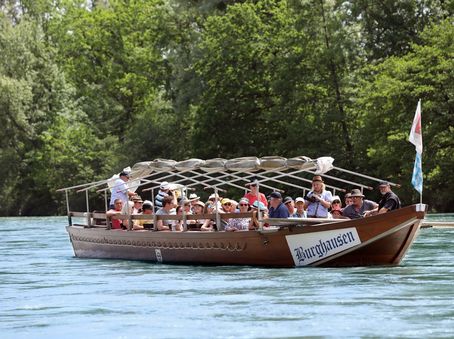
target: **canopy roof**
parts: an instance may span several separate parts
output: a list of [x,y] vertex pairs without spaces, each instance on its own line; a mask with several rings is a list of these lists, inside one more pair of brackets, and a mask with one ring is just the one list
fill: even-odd
[[174,160],[164,159],[156,159],[152,161],[139,162],[132,166],[131,178],[134,179],[149,175],[154,172],[184,172],[198,170],[208,173],[213,173],[226,172],[230,171],[247,173],[261,170],[270,171],[281,171],[287,169],[316,170],[318,174],[324,173],[332,168],[333,158],[329,157],[322,157],[315,160],[305,156],[300,156],[291,158],[287,158],[276,156],[266,156],[261,158],[255,157],[245,157],[230,159],[217,158],[204,160],[194,158],[181,161],[178,162]]
[[[217,158],[204,160],[195,158],[179,161],[168,159],[158,159],[136,163],[130,168],[123,169],[130,174],[129,188],[134,190],[141,186],[146,186],[141,192],[153,190],[158,188],[161,182],[168,181],[175,188],[193,189],[197,186],[204,188],[218,188],[227,186],[246,189],[245,184],[255,181],[264,189],[284,192],[285,187],[289,187],[303,190],[303,193],[311,189],[312,175],[321,175],[328,180],[326,187],[334,192],[346,192],[346,188],[356,188],[372,190],[374,187],[352,181],[351,177],[358,177],[369,180],[380,181],[380,179],[333,166],[334,159],[330,157],[320,157],[315,159],[305,156],[300,156],[289,158],[277,156],[265,156],[263,157],[245,157],[230,159]],[[117,174],[108,179],[60,189],[66,191],[78,188],[78,192],[85,191],[98,187],[98,192],[106,191],[115,187],[115,180],[119,178]],[[339,177],[343,173],[348,173],[348,180]],[[336,171],[336,175],[328,175],[327,172],[334,169]]]

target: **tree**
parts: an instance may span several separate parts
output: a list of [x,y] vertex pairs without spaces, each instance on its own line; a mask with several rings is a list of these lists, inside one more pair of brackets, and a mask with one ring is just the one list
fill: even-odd
[[[363,74],[365,79],[361,84],[357,103],[358,121],[362,122],[358,127],[357,142],[366,146],[361,154],[364,160],[363,166],[373,168],[375,176],[384,177],[403,183],[410,183],[415,153],[413,145],[408,143],[408,135],[418,99],[422,99],[422,111],[424,151],[423,155],[424,185],[426,199],[435,210],[446,211],[454,201],[449,187],[454,187],[454,181],[449,171],[454,164],[453,150],[454,114],[453,98],[454,62],[454,28],[450,20],[428,27],[421,35],[422,44],[411,44],[412,51],[401,57],[392,57],[380,64],[366,68]],[[409,203],[415,200],[415,192],[410,185],[405,185],[402,194],[404,202]],[[364,74],[372,74],[369,78]]]

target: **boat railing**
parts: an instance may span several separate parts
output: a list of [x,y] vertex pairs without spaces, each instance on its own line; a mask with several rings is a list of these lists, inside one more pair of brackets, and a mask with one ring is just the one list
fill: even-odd
[[[159,220],[181,221],[182,220],[190,221],[197,220],[204,220],[209,219],[215,221],[216,219],[216,213],[209,214],[185,215],[157,215],[153,214],[149,215],[119,214],[110,216],[105,213],[97,212],[81,212],[71,211],[68,215],[69,226],[82,226],[86,228],[102,228],[111,229],[111,220],[124,220],[128,221],[128,230],[132,230],[133,220],[151,220],[150,224],[153,225]],[[225,220],[235,218],[253,218],[253,212],[247,212],[245,213],[223,213],[219,215],[221,220]],[[83,223],[73,223],[73,218],[81,218],[86,221]]]

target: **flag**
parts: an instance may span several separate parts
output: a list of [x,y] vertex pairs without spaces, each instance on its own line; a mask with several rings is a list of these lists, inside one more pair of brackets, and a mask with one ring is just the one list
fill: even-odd
[[417,191],[422,195],[423,183],[422,160],[422,153],[423,147],[422,140],[421,117],[421,100],[419,100],[417,106],[412,126],[409,137],[410,142],[415,145],[416,150],[416,154],[413,172],[412,180],[412,184]]
[[409,139],[410,142],[415,145],[417,153],[422,154],[423,148],[422,140],[421,119],[421,100],[419,100],[417,106],[417,107],[414,118],[412,127],[410,132]]
[[421,155],[420,153],[416,153],[416,155],[413,172],[412,180],[412,184],[417,191],[421,194],[422,194],[423,184],[422,163],[421,159]]

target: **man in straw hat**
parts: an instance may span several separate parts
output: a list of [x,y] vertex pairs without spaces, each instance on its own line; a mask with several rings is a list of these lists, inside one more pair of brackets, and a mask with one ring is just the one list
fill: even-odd
[[353,202],[352,204],[344,208],[342,215],[351,219],[356,219],[364,217],[366,212],[373,210],[379,205],[372,201],[364,199],[364,196],[359,189],[352,189],[350,196]]

